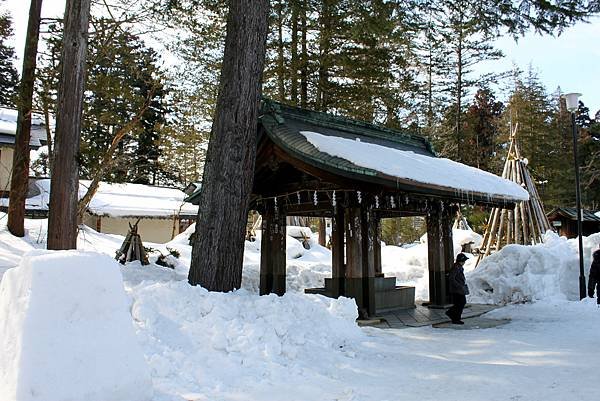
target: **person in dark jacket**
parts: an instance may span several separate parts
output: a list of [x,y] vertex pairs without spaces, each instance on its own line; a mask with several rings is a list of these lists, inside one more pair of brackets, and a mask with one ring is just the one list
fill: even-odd
[[593,260],[590,268],[588,284],[588,296],[592,299],[594,296],[594,292],[596,292],[597,302],[600,306],[600,248],[593,253]]
[[450,318],[453,324],[465,324],[461,321],[461,317],[465,304],[466,306],[466,296],[469,293],[464,274],[463,266],[468,258],[462,253],[457,255],[456,261],[450,271],[448,276],[450,297],[453,304],[453,306],[446,311],[446,315]]

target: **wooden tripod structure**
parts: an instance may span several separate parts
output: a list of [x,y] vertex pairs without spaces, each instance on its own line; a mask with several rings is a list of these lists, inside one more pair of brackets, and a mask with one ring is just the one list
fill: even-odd
[[471,228],[466,219],[459,209],[458,211],[457,209],[456,215],[452,229],[456,229],[467,230],[471,230]]
[[502,177],[517,183],[528,191],[530,199],[516,204],[513,210],[507,209],[494,208],[490,214],[479,255],[477,260],[477,264],[492,252],[499,251],[504,245],[513,244],[531,245],[543,242],[543,234],[551,227],[546,215],[534,182],[527,167],[528,163],[521,155],[516,137],[518,126],[518,122],[511,131],[509,149],[503,170]]

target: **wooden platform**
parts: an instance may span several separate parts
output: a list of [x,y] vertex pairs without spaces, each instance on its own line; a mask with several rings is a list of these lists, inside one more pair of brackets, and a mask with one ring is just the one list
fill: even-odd
[[[417,327],[442,324],[450,322],[450,320],[445,314],[446,309],[439,309],[429,308],[418,303],[415,308],[393,310],[378,314],[378,319],[365,322],[358,321],[359,325],[371,326],[381,328],[402,328]],[[468,304],[465,308],[462,316],[463,320],[479,316],[497,308],[499,306],[482,304]]]

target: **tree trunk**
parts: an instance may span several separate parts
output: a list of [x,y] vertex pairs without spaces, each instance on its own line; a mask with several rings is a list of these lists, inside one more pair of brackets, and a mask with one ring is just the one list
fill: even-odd
[[282,102],[285,101],[285,72],[284,49],[283,28],[284,20],[283,9],[284,5],[282,0],[279,0],[277,7],[277,23],[278,41],[277,46],[278,50],[277,67],[278,96],[278,100]]
[[65,9],[64,28],[64,43],[61,56],[62,61],[61,74],[59,85],[54,157],[52,169],[53,174],[51,182],[50,205],[48,225],[48,249],[75,249],[77,240],[77,212],[79,183],[78,179],[79,165],[79,153],[83,99],[86,74],[87,36],[90,12],[90,0],[67,0]]
[[290,76],[291,84],[290,88],[291,96],[291,104],[296,105],[298,101],[298,69],[299,65],[298,60],[298,30],[299,8],[298,0],[293,0],[291,3],[292,10],[291,19],[291,49],[290,72]]
[[462,94],[463,72],[463,39],[462,14],[461,15],[458,41],[457,54],[457,83],[456,106],[456,161],[462,161],[461,152],[461,142],[462,138],[461,129]]
[[307,0],[303,0],[301,14],[301,55],[300,78],[300,106],[303,108],[307,108],[308,104],[308,61],[307,38],[307,14],[308,2]]
[[264,64],[269,7],[269,0],[242,0],[230,2],[224,54],[220,82],[220,88],[205,165],[198,217],[188,280],[191,285],[199,284],[211,291],[230,291],[241,286],[244,241],[249,201],[252,187],[255,161],[258,112],[261,90],[261,78]]
[[317,110],[322,111],[327,111],[329,92],[328,84],[329,78],[332,25],[331,20],[331,7],[330,0],[323,0],[319,22],[320,29],[319,48],[320,57],[319,58],[317,94]]
[[17,128],[15,139],[15,146],[12,167],[12,172],[10,189],[7,227],[12,234],[19,237],[24,237],[24,223],[25,203],[28,190],[28,181],[30,158],[30,152],[29,148],[31,129],[31,114],[35,75],[37,51],[39,35],[40,19],[42,0],[31,0],[26,40],[24,53],[22,77],[20,84],[18,107]]
[[318,233],[319,237],[318,241],[321,246],[325,246],[327,245],[326,236],[326,222],[325,218],[319,218],[318,225]]
[[53,145],[52,134],[50,124],[50,114],[49,109],[50,105],[47,98],[46,99],[44,94],[44,99],[42,103],[43,112],[44,120],[46,135],[46,145],[48,149],[48,158],[47,162],[48,174],[51,177],[53,154]]

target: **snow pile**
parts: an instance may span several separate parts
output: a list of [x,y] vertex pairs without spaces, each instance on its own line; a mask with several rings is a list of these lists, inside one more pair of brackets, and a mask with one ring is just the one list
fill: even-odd
[[[411,151],[400,150],[379,145],[340,137],[323,135],[319,133],[307,131],[300,131],[312,145],[322,152],[345,159],[359,166],[375,170],[394,177],[414,181],[418,183],[426,183],[453,189],[462,192],[477,192],[513,200],[528,200],[529,196],[527,191],[517,184],[509,180],[497,176],[488,172],[447,159],[418,154]],[[444,174],[440,174],[443,170]]]
[[[196,215],[199,207],[184,201],[187,195],[178,189],[152,186],[148,185],[124,183],[119,184],[101,182],[88,208],[91,213],[101,216],[124,217],[134,216],[171,217],[175,215]],[[33,181],[37,194],[26,199],[26,208],[33,210],[48,210],[51,183],[49,179],[37,179]],[[81,199],[86,193],[91,181],[87,180],[79,180],[79,198]],[[9,200],[3,199],[0,204],[7,206]]]
[[36,250],[25,255],[18,267],[10,269],[5,273],[0,284],[0,385],[0,399],[4,401],[20,400],[60,401],[75,400],[98,401],[124,401],[149,400],[153,394],[150,373],[136,339],[118,263],[104,255],[71,251],[52,252]]
[[[386,245],[382,244],[381,254],[382,262],[382,271],[387,276],[392,276],[396,277],[397,285],[406,285],[415,287],[415,296],[417,300],[425,300],[429,299],[429,282],[427,237],[425,234],[421,239],[421,243],[408,248]],[[482,241],[482,236],[470,230],[453,229],[453,234],[454,256],[460,253],[462,244],[473,242],[475,247],[479,246]]]
[[[544,237],[544,243],[532,246],[514,245],[505,246],[502,250],[485,258],[476,269],[466,274],[471,293],[469,303],[485,303],[502,304],[524,302],[545,299],[558,299],[579,300],[579,269],[577,239],[568,240],[564,237],[558,237],[555,233],[548,231]],[[600,245],[600,233],[584,238],[584,263],[586,275],[588,274],[592,252]]]
[[[239,377],[250,372],[251,385],[270,377],[275,366],[298,370],[296,358],[317,358],[321,355],[339,352],[343,353],[351,344],[365,337],[355,322],[357,315],[355,301],[345,298],[331,299],[320,296],[289,293],[282,297],[273,295],[259,297],[244,290],[224,294],[209,292],[198,286],[193,288],[185,281],[149,283],[130,288],[134,299],[132,313],[141,329],[138,336],[149,359],[155,384],[163,391],[170,392],[184,388],[190,391],[198,387],[226,385],[230,377]],[[178,389],[167,388],[176,376]]]

